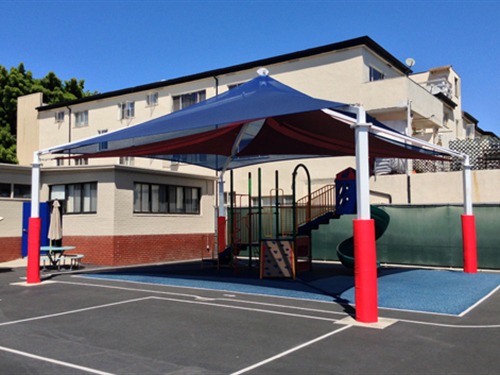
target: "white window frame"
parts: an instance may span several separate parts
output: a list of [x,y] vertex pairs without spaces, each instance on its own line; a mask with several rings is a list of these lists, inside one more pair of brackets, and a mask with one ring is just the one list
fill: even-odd
[[75,158],[75,165],[80,166],[84,165],[88,165],[88,158]]
[[193,215],[201,215],[201,205],[202,193],[201,188],[197,187],[180,186],[142,182],[134,182],[134,200],[133,205],[135,214],[170,214]]
[[[104,142],[100,142],[98,145],[98,149],[99,151],[103,151],[108,150],[108,142],[106,141]],[[108,133],[108,129],[100,129],[102,130],[98,130],[98,135],[102,135]]]
[[118,104],[118,107],[119,111],[118,116],[119,120],[130,119],[135,117],[135,102],[133,101],[126,101]]
[[154,93],[147,94],[146,99],[146,104],[148,107],[153,106],[157,106],[158,104],[158,99],[159,95],[158,92],[154,92]]
[[372,66],[369,66],[369,81],[372,82],[376,81],[383,80],[385,79],[385,75],[383,72],[376,68]]
[[88,110],[83,110],[85,111],[81,111],[75,112],[75,127],[84,127],[89,125],[88,118]]
[[56,112],[55,113],[55,122],[58,123],[64,122],[65,112],[63,111],[58,111]]
[[60,185],[52,185],[50,188],[50,196],[51,200],[61,196],[61,192],[64,188],[64,199],[58,199],[62,202],[63,210],[65,214],[97,214],[97,182],[88,182],[86,183],[80,183]]
[[135,162],[135,158],[130,156],[124,156],[119,158],[119,164],[121,165],[134,166]]
[[178,95],[172,96],[173,104],[173,111],[175,111],[186,108],[192,105],[200,102],[206,99],[206,90],[202,90],[194,92]]

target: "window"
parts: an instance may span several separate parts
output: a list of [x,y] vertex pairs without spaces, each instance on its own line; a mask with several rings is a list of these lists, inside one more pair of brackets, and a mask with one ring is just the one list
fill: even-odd
[[50,200],[59,199],[61,203],[63,212],[68,214],[75,213],[96,213],[97,209],[97,182],[92,182],[88,183],[83,183],[63,185],[53,185],[50,189]]
[[[108,150],[108,142],[106,141],[102,142],[101,141],[98,145],[98,149],[99,151],[103,151]],[[98,134],[100,135],[105,134],[109,131],[106,129],[101,129],[103,130],[98,130]]]
[[0,183],[0,198],[12,198],[31,199],[31,185],[21,184]]
[[166,213],[189,214],[200,214],[200,188],[144,183],[134,183],[134,213]]
[[134,166],[134,157],[130,157],[126,156],[124,157],[120,157],[119,160],[119,164],[124,165],[130,166]]
[[205,90],[204,90],[196,92],[177,96],[173,96],[173,110],[176,111],[181,109],[186,108],[194,104],[198,103],[206,99],[206,94]]
[[374,81],[381,80],[385,79],[385,74],[376,69],[370,66],[369,69],[369,81]]
[[456,76],[454,79],[454,93],[457,98],[460,96],[460,85],[459,80]]
[[57,111],[59,112],[55,112],[55,122],[58,123],[63,122],[64,120],[64,115],[65,115],[64,111]]
[[474,139],[475,131],[474,124],[466,124],[466,139]]
[[31,198],[31,186],[29,185],[14,184],[13,197],[16,198]]
[[75,115],[75,127],[81,127],[88,126],[88,111],[86,110],[87,111],[76,112]]
[[232,84],[228,85],[228,90],[231,90],[240,86],[244,84],[245,83],[238,83],[236,84]]
[[131,101],[126,101],[128,102],[123,102],[118,105],[119,109],[119,118],[120,120],[134,118],[135,116],[135,102]]
[[158,93],[156,92],[157,93],[152,93],[147,95],[146,100],[147,106],[154,106],[158,105]]
[[11,184],[4,183],[0,183],[0,198],[10,198],[11,196]]
[[[271,207],[275,206],[276,202],[276,197],[274,196],[264,196],[262,197],[261,198],[261,206],[264,207]],[[289,195],[284,195],[286,196],[279,196],[278,199],[278,204],[281,205],[292,205],[293,203],[293,196]],[[259,201],[257,197],[253,197],[252,200],[252,206],[256,207],[259,203]],[[230,202],[228,199],[226,202],[228,205]]]
[[88,158],[76,158],[75,161],[75,165],[77,166],[88,165]]
[[173,154],[172,160],[170,160],[174,163],[185,163],[202,162],[206,162],[208,158],[207,159],[207,154]]

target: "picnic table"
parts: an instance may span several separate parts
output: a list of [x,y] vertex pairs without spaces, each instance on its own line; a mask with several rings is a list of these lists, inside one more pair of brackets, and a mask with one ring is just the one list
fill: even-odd
[[69,250],[73,250],[77,247],[73,246],[41,246],[40,248],[40,252],[41,256],[46,256],[51,264],[51,265],[55,267],[58,266],[62,259],[64,259],[64,252]]

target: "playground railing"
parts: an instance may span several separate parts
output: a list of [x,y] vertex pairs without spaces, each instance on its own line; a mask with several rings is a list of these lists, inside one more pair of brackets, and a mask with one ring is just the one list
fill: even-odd
[[329,212],[333,212],[335,209],[335,187],[334,183],[329,185],[326,185],[319,189],[311,193],[311,197],[306,196],[297,200],[296,206],[297,224],[299,226],[315,219]]

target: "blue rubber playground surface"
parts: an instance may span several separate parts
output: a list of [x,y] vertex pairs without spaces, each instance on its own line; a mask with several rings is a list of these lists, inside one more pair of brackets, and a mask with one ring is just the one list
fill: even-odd
[[[378,275],[378,303],[380,308],[418,312],[461,316],[495,291],[500,288],[500,273],[487,273],[467,274],[460,271],[416,269],[380,268]],[[123,270],[82,275],[80,277],[149,284],[155,284],[186,288],[192,288],[300,299],[330,302],[336,302],[340,304],[355,306],[354,285],[354,276],[348,275],[327,276],[323,271],[322,276],[308,280],[299,276],[296,280],[272,279],[259,279],[254,275],[249,275],[247,271],[241,275],[228,274],[226,270],[215,274],[209,271],[195,268],[180,274],[173,272],[159,273],[136,270],[131,271]]]

